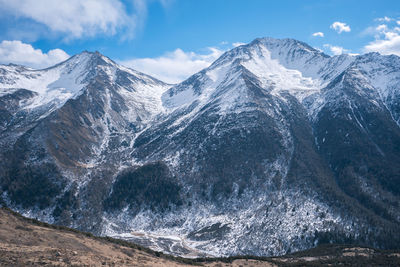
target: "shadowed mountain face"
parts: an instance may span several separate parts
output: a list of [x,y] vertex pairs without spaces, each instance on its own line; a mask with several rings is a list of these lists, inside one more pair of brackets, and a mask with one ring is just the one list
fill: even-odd
[[168,85],[141,73],[122,67],[100,54],[85,52],[51,68],[43,70],[32,70],[16,66],[0,66],[0,142],[1,146],[0,181],[3,202],[26,215],[104,235],[117,236],[177,255],[229,255],[240,254],[277,255],[308,248],[324,242],[354,243],[382,248],[399,248],[400,241],[396,234],[400,229],[400,130],[399,126],[400,58],[372,53],[355,57],[346,55],[330,57],[297,40],[262,38],[227,52],[210,66],[178,85]]

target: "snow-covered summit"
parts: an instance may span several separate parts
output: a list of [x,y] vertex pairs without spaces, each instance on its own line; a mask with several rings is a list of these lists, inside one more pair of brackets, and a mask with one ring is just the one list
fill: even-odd
[[62,106],[68,99],[75,98],[81,94],[86,86],[97,76],[101,76],[105,79],[114,82],[117,78],[117,72],[125,72],[131,75],[132,84],[145,83],[156,86],[159,85],[164,86],[165,84],[151,77],[136,71],[124,67],[119,65],[110,59],[102,55],[98,52],[91,52],[85,51],[71,57],[65,61],[51,67],[39,70],[31,69],[17,65],[4,65],[0,66],[0,96],[12,93],[20,89],[25,89],[36,93],[35,97],[21,104],[22,109],[30,110],[42,107],[50,107],[54,110]]
[[383,101],[385,101],[395,93],[400,87],[400,57],[393,55],[381,55],[378,53],[369,53],[367,54],[358,56],[356,61],[352,64],[351,68],[360,70],[361,73],[366,76],[370,84],[374,86],[378,91]]
[[227,87],[231,87],[229,95],[232,99],[232,94],[239,93],[231,91],[235,84],[243,83],[241,72],[245,72],[254,76],[265,91],[276,95],[283,91],[287,91],[293,95],[301,101],[306,97],[319,91],[351,64],[355,60],[355,56],[343,55],[331,57],[313,48],[302,42],[292,39],[259,38],[248,44],[237,47],[225,53],[209,67],[194,75],[182,83],[172,88],[163,95],[163,104],[169,108],[175,108],[192,103],[194,101],[206,102],[210,100],[210,96],[220,95],[217,91]]
[[67,60],[52,67],[40,70],[27,69],[19,66],[3,67],[0,79],[0,89],[1,95],[9,93],[18,89],[25,89],[37,93],[37,96],[23,106],[24,109],[33,109],[40,106],[47,105],[51,103],[58,107],[62,105],[67,100],[77,96],[85,85],[89,74],[88,70],[89,64],[92,58],[92,54],[85,52],[84,53],[74,56]]

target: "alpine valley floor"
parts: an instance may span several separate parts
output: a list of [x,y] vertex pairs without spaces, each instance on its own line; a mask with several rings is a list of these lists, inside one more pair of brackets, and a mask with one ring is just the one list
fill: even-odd
[[216,267],[233,266],[253,266],[257,267],[284,266],[315,266],[322,265],[365,266],[400,266],[400,251],[384,251],[367,248],[338,245],[327,245],[285,256],[268,258],[247,256],[223,258],[206,258],[188,259],[170,256],[124,241],[108,238],[96,237],[91,234],[63,227],[48,224],[24,217],[6,208],[0,208],[0,266],[172,266],[212,266]]

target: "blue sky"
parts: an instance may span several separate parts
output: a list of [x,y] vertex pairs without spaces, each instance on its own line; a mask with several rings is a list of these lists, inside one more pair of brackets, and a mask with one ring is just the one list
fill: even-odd
[[169,82],[177,82],[210,64],[214,60],[224,51],[242,43],[246,43],[258,37],[293,38],[303,41],[331,55],[343,53],[361,53],[377,51],[383,54],[400,54],[400,0],[394,0],[346,0],[282,0],[278,1],[258,0],[71,0],[0,0],[0,63],[15,63],[37,68],[47,67],[84,50],[97,51],[123,64],[153,75]]

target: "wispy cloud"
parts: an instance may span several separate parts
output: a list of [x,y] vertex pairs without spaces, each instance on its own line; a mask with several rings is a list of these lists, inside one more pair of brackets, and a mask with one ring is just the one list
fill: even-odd
[[197,72],[207,67],[221,55],[224,51],[218,48],[212,47],[208,47],[205,53],[186,52],[179,48],[172,52],[169,52],[159,57],[153,58],[138,58],[120,61],[119,63],[123,65],[153,76],[163,81],[170,83],[176,83],[182,81]]
[[324,33],[322,32],[316,32],[312,34],[312,36],[317,37],[324,37]]
[[336,55],[341,55],[341,54],[349,52],[349,50],[345,49],[344,48],[340,46],[336,46],[329,44],[324,44],[324,47],[329,49],[331,53],[331,54]]
[[343,22],[339,22],[337,21],[333,23],[332,23],[330,27],[332,29],[333,29],[339,33],[339,34],[343,32],[350,32],[351,30],[350,26]]
[[[30,20],[32,24],[44,25],[50,32],[61,34],[68,39],[74,39],[88,37],[92,37],[99,34],[111,35],[115,35],[117,32],[132,36],[137,28],[146,20],[148,0],[133,0],[129,2],[124,2],[121,0],[87,0],[83,1],[79,0],[58,1],[50,0],[0,0],[0,12],[16,18],[18,24],[19,20],[26,19]],[[165,0],[159,0],[163,5],[167,5],[169,1]],[[128,10],[127,3],[131,4],[132,8]]]
[[390,22],[394,20],[395,19],[385,16],[383,17],[374,19],[377,21],[382,22]]
[[43,53],[42,50],[33,48],[30,44],[27,44],[20,41],[9,41],[5,40],[0,43],[0,63],[5,64],[11,63],[23,65],[28,67],[37,68],[43,68],[51,66],[67,59],[70,56],[61,49],[55,49],[51,50],[46,53]]

